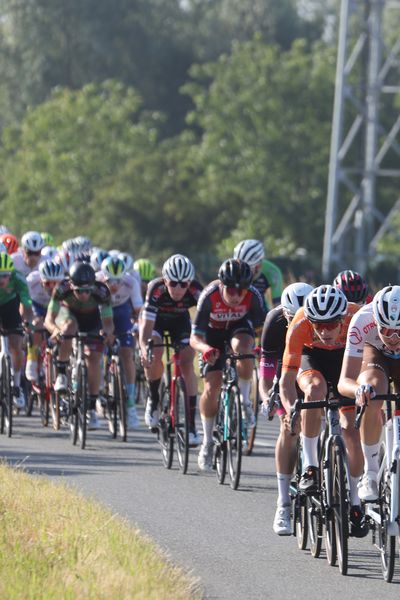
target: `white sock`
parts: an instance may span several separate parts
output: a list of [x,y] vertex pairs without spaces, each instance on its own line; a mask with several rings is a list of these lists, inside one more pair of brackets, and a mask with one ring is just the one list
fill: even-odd
[[311,466],[318,467],[318,443],[319,435],[312,437],[307,437],[302,434],[303,456],[303,464],[304,468]]
[[362,449],[364,456],[364,473],[371,471],[378,474],[379,468],[379,451],[380,443],[370,445],[366,445],[363,443],[361,443]]
[[291,500],[289,491],[292,475],[286,474],[277,473],[278,494],[277,505],[278,507],[286,506],[291,504]]
[[247,404],[250,402],[250,393],[252,381],[251,379],[247,380],[245,380],[241,378],[239,378],[239,387],[243,400],[244,403]]
[[203,429],[204,434],[203,435],[203,445],[210,444],[214,441],[213,440],[214,418],[207,418],[202,415],[201,414],[201,418]]
[[351,506],[358,506],[361,504],[358,493],[358,483],[360,479],[360,476],[356,477],[354,476],[350,476],[350,490]]

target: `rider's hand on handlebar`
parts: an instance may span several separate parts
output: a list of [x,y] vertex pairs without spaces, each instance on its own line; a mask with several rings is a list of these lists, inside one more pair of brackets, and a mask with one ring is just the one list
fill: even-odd
[[211,365],[211,366],[215,364],[220,355],[220,351],[216,348],[209,346],[207,350],[203,352],[202,356],[204,361]]
[[368,401],[373,398],[376,394],[374,388],[369,384],[361,384],[357,389],[355,393],[356,405],[361,407],[368,404]]

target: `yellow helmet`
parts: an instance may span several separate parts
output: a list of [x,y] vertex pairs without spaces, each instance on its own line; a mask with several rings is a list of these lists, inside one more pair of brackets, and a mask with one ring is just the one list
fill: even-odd
[[0,273],[3,274],[7,274],[11,273],[14,269],[14,264],[12,258],[5,252],[1,252],[0,255]]

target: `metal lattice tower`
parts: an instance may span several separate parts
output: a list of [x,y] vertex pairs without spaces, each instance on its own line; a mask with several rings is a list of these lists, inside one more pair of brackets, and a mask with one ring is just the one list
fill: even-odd
[[[375,255],[377,241],[389,228],[394,214],[400,210],[399,192],[393,198],[394,178],[400,183],[400,118],[399,103],[394,109],[394,95],[400,96],[400,1],[380,0],[341,0],[335,89],[323,255],[323,278],[328,281],[335,269],[353,268],[364,274],[370,260]],[[391,40],[385,25],[398,18],[397,32]]]

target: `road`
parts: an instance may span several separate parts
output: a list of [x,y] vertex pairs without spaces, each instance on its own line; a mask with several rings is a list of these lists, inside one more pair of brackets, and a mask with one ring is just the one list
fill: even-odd
[[160,451],[153,434],[145,430],[131,434],[126,444],[109,438],[106,428],[88,434],[87,449],[83,451],[71,445],[67,431],[56,432],[42,428],[37,417],[19,417],[15,419],[13,438],[0,437],[0,456],[15,466],[20,465],[29,472],[43,474],[55,481],[61,480],[88,496],[96,499],[136,525],[162,548],[174,563],[178,564],[197,578],[206,599],[230,600],[292,598],[314,600],[349,597],[375,600],[384,594],[385,599],[399,598],[400,569],[397,565],[393,583],[389,585],[382,581],[378,554],[369,537],[363,540],[350,540],[350,556],[349,575],[342,577],[336,567],[329,567],[323,551],[321,559],[313,559],[308,551],[299,551],[294,537],[280,538],[271,531],[276,499],[276,487],[273,462],[273,448],[277,432],[277,422],[263,423],[258,432],[254,456],[244,458],[240,490],[232,491],[227,483],[221,487],[213,474],[200,474],[197,469],[196,451],[192,450],[188,475],[183,476],[174,465],[170,472],[162,467]]

